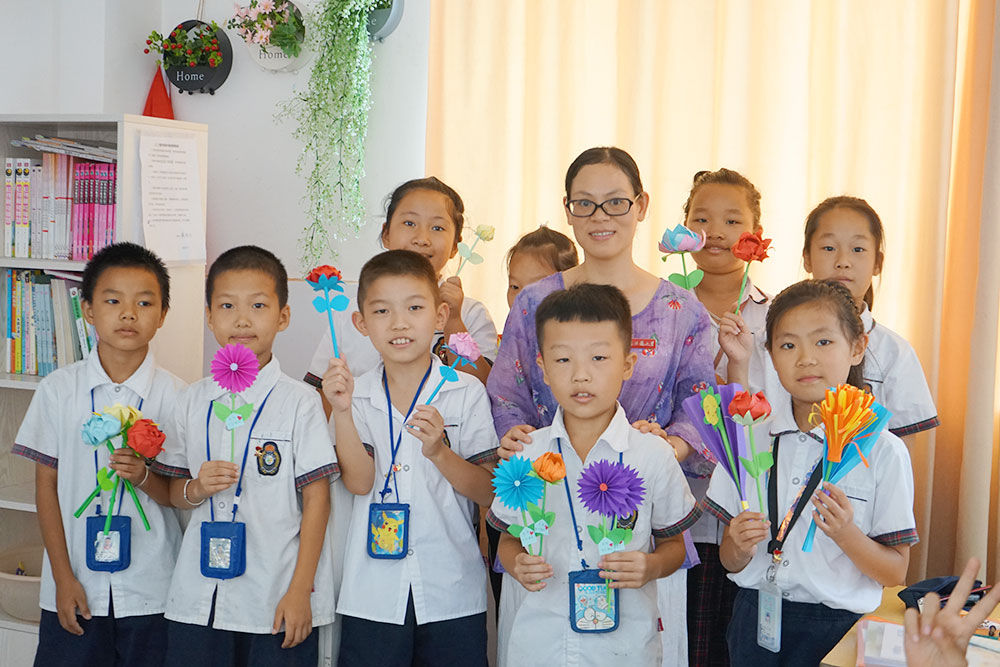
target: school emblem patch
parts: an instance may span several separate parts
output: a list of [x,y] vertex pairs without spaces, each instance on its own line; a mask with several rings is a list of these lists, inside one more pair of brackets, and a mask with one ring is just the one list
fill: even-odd
[[629,516],[625,517],[618,517],[617,520],[616,526],[620,528],[633,529],[635,528],[636,523],[638,515],[638,510],[632,512]]
[[255,455],[257,459],[257,466],[259,474],[270,476],[276,475],[280,467],[281,459],[280,452],[275,442],[271,441],[267,441],[261,446],[255,447]]

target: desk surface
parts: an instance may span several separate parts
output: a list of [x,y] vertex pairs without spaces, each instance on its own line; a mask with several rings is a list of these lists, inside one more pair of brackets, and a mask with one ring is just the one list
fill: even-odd
[[[857,625],[855,625],[841,640],[827,656],[821,664],[825,667],[855,667],[857,660]],[[872,613],[864,617],[876,616],[886,621],[902,623],[905,607],[904,603],[899,598],[897,593],[905,587],[902,586],[883,589],[882,604]]]

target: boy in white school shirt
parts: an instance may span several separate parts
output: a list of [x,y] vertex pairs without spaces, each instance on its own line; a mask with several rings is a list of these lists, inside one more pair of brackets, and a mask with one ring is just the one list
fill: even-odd
[[[231,457],[231,438],[221,419],[212,416],[212,401],[229,397],[210,376],[190,386],[178,399],[174,429],[169,432],[161,467],[171,477],[171,499],[175,506],[192,510],[173,576],[166,609],[168,623],[166,664],[182,666],[231,664],[316,666],[318,650],[317,634],[311,628],[333,621],[334,597],[329,545],[323,540],[330,507],[329,478],[339,472],[319,398],[310,387],[283,374],[271,350],[274,337],[288,326],[287,275],[280,261],[269,251],[253,246],[240,246],[223,253],[211,266],[206,280],[207,322],[219,345],[240,344],[252,350],[261,368],[251,387],[237,394],[239,403],[255,406],[243,425],[236,429],[235,455]],[[245,552],[245,572],[236,566]],[[244,525],[245,537],[239,538],[239,524]]]
[[[118,243],[101,250],[87,264],[82,279],[84,318],[97,329],[98,349],[83,360],[53,372],[40,382],[16,437],[13,452],[36,462],[36,504],[45,549],[40,596],[42,611],[35,665],[160,664],[165,644],[164,604],[181,533],[174,511],[160,506],[169,505],[167,480],[149,471],[142,459],[121,448],[111,456],[103,444],[95,448],[84,443],[80,430],[93,412],[118,403],[140,409],[145,416],[162,424],[170,419],[182,381],[156,365],[148,344],[164,321],[169,305],[169,275],[158,256],[136,244]],[[111,512],[128,521],[128,528],[116,530],[119,549],[126,530],[130,538],[130,559],[126,564],[120,550],[118,563],[128,565],[117,571],[97,571],[88,567],[88,550],[97,550],[99,545],[88,532],[88,518]],[[72,515],[97,485],[97,471],[107,465],[133,483],[151,528],[146,532],[132,500],[120,489],[120,501],[111,508],[109,492],[102,492],[79,519]]]
[[[333,409],[335,440],[345,486],[359,497],[353,507],[338,608],[343,620],[339,662],[340,666],[426,664],[486,665],[486,573],[473,528],[474,503],[488,505],[492,500],[490,470],[478,464],[491,461],[497,444],[488,398],[479,379],[457,372],[457,381],[445,382],[431,404],[425,406],[442,377],[440,360],[430,352],[430,341],[447,317],[449,307],[440,300],[434,268],[425,257],[404,249],[380,253],[365,264],[360,275],[355,325],[369,337],[383,359],[378,366],[354,381],[344,358],[331,360],[323,379],[323,390]],[[396,505],[392,508],[373,507],[382,503]]]
[[[547,452],[562,453],[567,476],[546,494],[546,509],[555,512],[555,520],[544,540],[542,556],[530,555],[506,529],[523,521],[521,513],[510,509],[497,497],[486,519],[501,532],[499,555],[507,574],[521,585],[507,580],[502,590],[497,659],[501,665],[660,665],[662,644],[659,637],[656,580],[676,572],[686,555],[681,533],[696,521],[695,503],[672,449],[658,436],[632,428],[617,400],[624,380],[630,377],[637,356],[629,351],[631,340],[631,311],[626,297],[614,286],[582,283],[546,296],[536,311],[536,325],[544,377],[560,406],[550,426],[532,433],[533,442],[522,454],[533,461]],[[600,460],[631,466],[643,481],[646,493],[635,515],[618,519],[632,524],[633,535],[626,550],[601,556],[585,525],[602,523],[601,516],[589,512],[578,496],[577,482],[584,467]],[[569,600],[570,572],[596,568],[619,594],[618,628],[602,633],[580,633],[576,617],[570,622]],[[681,633],[684,628],[668,627],[661,631]]]

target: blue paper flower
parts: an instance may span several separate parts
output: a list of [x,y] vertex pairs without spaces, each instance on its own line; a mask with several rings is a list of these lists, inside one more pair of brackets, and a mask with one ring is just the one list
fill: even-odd
[[122,429],[122,424],[117,418],[109,414],[103,413],[100,414],[94,413],[82,427],[82,436],[85,443],[91,446],[99,445],[110,438],[119,434]]
[[537,503],[542,497],[544,490],[544,482],[534,474],[531,461],[518,456],[514,456],[509,459],[500,463],[494,472],[493,485],[497,496],[504,505],[513,510],[518,511],[525,511],[529,503]]

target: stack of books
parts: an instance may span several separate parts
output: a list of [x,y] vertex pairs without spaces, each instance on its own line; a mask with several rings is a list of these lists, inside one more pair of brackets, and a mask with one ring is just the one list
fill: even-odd
[[3,322],[5,338],[4,372],[44,376],[50,372],[86,357],[96,344],[93,328],[84,320],[81,307],[81,291],[78,283],[46,274],[40,271],[5,268],[0,275],[0,322]]

